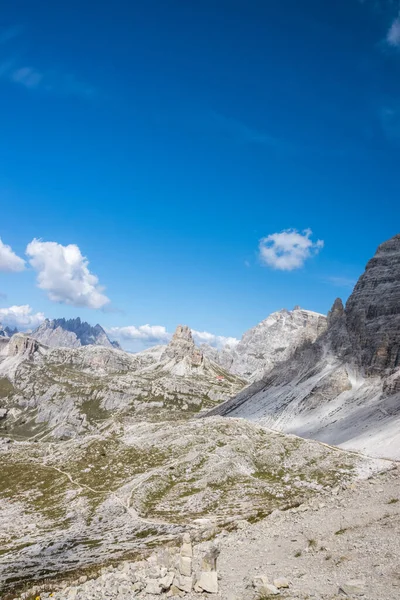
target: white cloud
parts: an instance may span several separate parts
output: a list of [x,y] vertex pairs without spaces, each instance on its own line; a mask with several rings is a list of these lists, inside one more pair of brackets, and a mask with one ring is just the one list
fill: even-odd
[[341,287],[354,288],[354,287],[357,282],[357,280],[355,279],[343,276],[330,276],[326,278],[326,281],[337,287]]
[[312,234],[311,230],[307,229],[300,233],[295,229],[287,229],[279,233],[275,233],[261,239],[259,243],[259,254],[262,263],[275,269],[282,270],[293,270],[302,267],[307,259],[317,254],[324,245],[323,240],[318,240],[314,242],[310,239]]
[[169,342],[172,336],[166,329],[164,326],[152,326],[147,324],[138,327],[134,326],[117,327],[113,327],[107,330],[107,333],[114,338],[123,341],[136,341],[138,340],[150,345],[164,344]]
[[4,244],[0,237],[0,271],[12,272],[16,272],[24,270],[25,266],[25,261],[14,253],[10,246]]
[[386,38],[386,41],[390,46],[395,47],[399,47],[400,49],[400,16],[399,15],[393,22],[391,26],[388,31]]
[[192,334],[195,341],[200,344],[205,343],[219,349],[227,345],[232,347],[236,346],[239,342],[239,340],[233,337],[229,337],[216,335],[205,331],[201,332],[200,331],[192,330]]
[[15,305],[7,308],[0,308],[0,323],[5,326],[8,326],[12,328],[17,327],[18,330],[34,329],[44,321],[45,316],[42,312],[32,313],[32,308],[28,305],[21,305],[19,306]]
[[87,258],[82,255],[78,246],[74,244],[64,246],[55,242],[45,242],[35,239],[26,247],[26,253],[30,258],[29,262],[38,273],[37,277],[38,287],[48,292],[48,296],[52,301],[80,307],[98,309],[109,303],[109,299],[102,293],[104,288],[100,286],[97,276],[89,271]]

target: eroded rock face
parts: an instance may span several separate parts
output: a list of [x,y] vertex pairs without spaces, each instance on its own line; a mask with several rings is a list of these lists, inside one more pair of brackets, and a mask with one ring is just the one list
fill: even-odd
[[34,354],[39,348],[39,344],[36,340],[31,337],[25,336],[22,334],[15,334],[10,340],[8,344],[8,355],[11,356],[23,355],[27,358],[31,358]]
[[400,363],[400,233],[378,247],[375,255],[368,263],[365,271],[358,281],[346,304],[346,323],[348,332],[362,366],[371,371],[379,371],[398,367]]
[[190,361],[192,365],[201,365],[203,358],[203,354],[201,350],[195,346],[190,327],[183,325],[178,325],[172,338],[165,350],[162,356],[162,359],[172,359],[178,361],[182,360],[186,358]]

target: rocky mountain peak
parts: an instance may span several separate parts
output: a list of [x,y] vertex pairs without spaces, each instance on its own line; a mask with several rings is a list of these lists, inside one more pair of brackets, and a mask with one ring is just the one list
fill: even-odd
[[171,340],[165,350],[163,356],[165,358],[173,359],[178,361],[188,357],[193,364],[201,364],[203,357],[203,353],[195,345],[192,335],[191,329],[186,325],[178,325]]
[[329,327],[335,323],[340,319],[343,317],[345,311],[344,310],[344,306],[342,301],[341,298],[336,298],[336,299],[333,304],[331,309],[328,313],[327,317],[327,321],[328,327]]
[[78,318],[68,320],[64,318],[60,318],[51,320],[47,319],[32,333],[32,337],[51,347],[63,347],[76,348],[81,346],[94,345],[104,346],[110,348],[120,346],[115,342],[111,341],[102,327],[98,324],[93,326],[77,317]]
[[400,235],[398,234],[379,246],[373,258],[367,263],[365,271],[358,281],[346,304],[345,312],[347,329],[352,344],[356,351],[357,357],[362,366],[371,371],[379,371],[383,369],[392,369],[398,367],[400,363]]

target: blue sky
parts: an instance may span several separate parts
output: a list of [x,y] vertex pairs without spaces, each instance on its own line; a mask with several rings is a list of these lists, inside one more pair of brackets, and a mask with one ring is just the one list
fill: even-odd
[[[338,295],[344,299],[379,243],[399,232],[400,212],[400,3],[393,1],[344,0],[335,2],[280,0],[203,0],[197,3],[173,0],[67,2],[16,0],[3,6],[0,22],[0,236],[3,242],[3,264],[0,251],[0,320],[28,327],[41,317],[78,316],[108,328],[131,327],[131,343],[150,341],[139,327],[147,324],[173,330],[178,323],[187,323],[195,330],[236,337],[277,309],[297,305],[325,313]],[[25,266],[11,258],[10,252],[26,261]]]

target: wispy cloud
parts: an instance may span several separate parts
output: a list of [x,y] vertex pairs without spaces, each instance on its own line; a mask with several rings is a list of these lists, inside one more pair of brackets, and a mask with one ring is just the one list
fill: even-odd
[[386,41],[389,46],[397,48],[400,48],[400,14],[392,23],[387,33],[386,37]]
[[395,102],[392,106],[386,106],[380,110],[379,117],[383,132],[386,138],[394,143],[400,143],[400,106],[397,106]]
[[212,112],[211,117],[215,128],[224,133],[234,138],[239,143],[260,145],[282,151],[291,151],[298,150],[296,146],[288,141],[256,128],[249,126],[241,121],[234,118],[228,117],[217,112]]
[[326,281],[336,287],[348,288],[353,289],[357,281],[358,280],[351,278],[343,276],[329,276],[325,278],[325,282]]
[[23,29],[21,26],[9,26],[11,27],[6,27],[0,28],[0,45],[5,44],[16,38],[22,33]]
[[0,55],[0,80],[12,84],[21,86],[29,90],[33,90],[61,95],[79,96],[89,98],[97,95],[97,91],[95,87],[82,80],[73,73],[65,73],[62,69],[40,68],[34,65],[30,58],[29,61],[16,51],[16,46],[13,42],[23,31],[21,27],[0,28],[0,47],[4,47]]
[[30,67],[23,67],[15,70],[10,73],[10,78],[14,83],[18,83],[28,88],[37,88],[43,80],[43,74],[34,69]]
[[61,95],[79,96],[89,98],[97,95],[96,89],[92,86],[78,79],[75,75],[62,73],[58,71],[43,71],[32,66],[22,65],[12,58],[8,58],[0,63],[0,78],[4,81],[22,86],[30,90],[34,90]]

